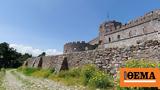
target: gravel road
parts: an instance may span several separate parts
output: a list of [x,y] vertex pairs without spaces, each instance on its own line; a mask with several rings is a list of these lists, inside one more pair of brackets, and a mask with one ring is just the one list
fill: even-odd
[[77,86],[72,87],[66,86],[61,84],[57,82],[55,82],[51,80],[38,78],[34,78],[32,77],[26,76],[20,73],[13,69],[12,70],[8,70],[6,71],[4,77],[3,75],[3,80],[1,76],[1,82],[3,83],[0,83],[1,84],[0,86],[1,86],[0,90],[85,90],[85,88],[83,87],[75,87]]

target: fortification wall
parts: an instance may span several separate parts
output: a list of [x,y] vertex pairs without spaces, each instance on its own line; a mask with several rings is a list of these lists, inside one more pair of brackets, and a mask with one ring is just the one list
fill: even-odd
[[[42,64],[41,68],[46,69],[51,69],[55,68],[55,69],[58,73],[59,71],[64,69],[64,68],[68,69],[67,68],[71,69],[70,68],[78,67],[87,64],[94,64],[101,69],[105,71],[108,71],[112,73],[113,74],[115,74],[117,69],[118,69],[120,65],[123,65],[123,61],[125,61],[132,58],[137,59],[143,59],[141,58],[155,60],[160,61],[160,42],[156,41],[157,40],[153,41],[152,40],[144,43],[140,43],[140,44],[136,46],[132,46],[124,48],[115,48],[101,49],[97,49],[88,51],[78,52],[66,54],[64,54],[56,56],[50,56],[42,57]],[[36,67],[32,65],[34,64],[32,63],[36,62],[34,61],[39,59],[29,59],[25,62],[29,64],[23,64],[26,65],[28,67]],[[40,65],[39,63],[38,65]]]

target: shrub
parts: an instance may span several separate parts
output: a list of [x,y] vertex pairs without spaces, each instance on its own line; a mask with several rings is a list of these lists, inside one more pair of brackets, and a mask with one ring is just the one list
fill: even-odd
[[90,86],[98,88],[105,88],[113,86],[113,78],[107,74],[101,71],[96,71],[98,72],[95,72],[92,78],[91,77],[88,83]]
[[155,61],[140,59],[142,60],[133,60],[135,59],[126,61],[125,66],[123,67],[132,68],[154,68],[159,66]]
[[98,71],[96,67],[93,65],[87,65],[83,67],[82,68],[82,73],[84,80],[84,85],[87,85],[89,81],[93,76],[96,71]]
[[91,87],[99,88],[103,88],[112,87],[113,85],[113,78],[108,74],[107,74],[100,70],[94,65],[85,65],[87,66],[83,66],[82,69],[83,83],[85,85],[89,85]]
[[68,71],[68,76],[73,77],[80,77],[81,73],[81,69],[79,68],[74,68]]

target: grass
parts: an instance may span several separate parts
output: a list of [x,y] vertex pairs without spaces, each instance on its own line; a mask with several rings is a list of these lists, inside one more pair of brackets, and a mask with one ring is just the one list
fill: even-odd
[[82,77],[80,72],[82,71],[78,68],[74,69],[72,69],[68,71],[62,71],[58,73],[60,74],[54,74],[54,73],[49,76],[48,78],[54,80],[55,81],[59,81],[64,83],[65,84],[70,86],[71,85],[81,85],[84,83],[82,81],[83,77]]
[[37,71],[32,73],[32,77],[33,76],[40,78],[43,77],[41,78],[46,78],[52,74],[52,71],[50,70],[39,70]]
[[[103,90],[113,90],[111,89],[115,88],[115,90],[157,90],[157,88],[125,88],[121,88],[119,85],[119,73],[117,76],[117,85],[114,85],[113,79],[112,76],[98,69],[93,65],[86,65],[78,68],[74,68],[67,71],[62,71],[57,74],[53,73],[53,71],[51,70],[34,69],[32,68],[21,68],[17,69],[22,72],[26,75],[30,75],[31,76],[47,78],[56,81],[61,82],[65,84],[70,86],[71,85],[83,86],[87,87],[87,90],[93,90],[97,88],[99,88]],[[132,68],[160,68],[160,63],[157,63],[157,61],[149,60],[143,60],[145,59],[137,60],[133,59],[131,60],[127,60],[123,66],[121,67]]]
[[94,89],[98,88],[105,89],[109,87],[113,87],[113,79],[109,74],[105,73],[102,71],[101,71],[98,69],[93,65],[87,65],[85,66],[84,66],[80,68],[75,68],[68,71],[61,71],[58,75],[54,75],[54,73],[52,76],[48,77],[53,80],[62,81],[68,85],[83,85],[89,88],[93,88],[91,89],[96,88]]
[[[87,89],[93,90],[97,88],[103,89],[106,90],[106,89],[108,90],[112,88],[116,88],[116,90],[156,90],[156,88],[121,88],[119,85],[119,77],[117,77],[117,81],[118,81],[117,85],[113,85],[116,84],[113,82],[114,80],[112,76],[96,68],[96,66],[92,65],[86,65],[78,68],[74,68],[67,71],[62,71],[57,74],[54,73],[53,70],[33,69],[35,68],[21,68],[17,69],[22,72],[26,75],[37,77],[47,78],[56,81],[61,82],[65,84],[71,86],[69,85],[79,86],[83,86],[87,87]],[[160,64],[155,62],[155,61],[150,60],[146,60],[142,59],[143,60],[130,60],[126,61],[123,67],[132,68],[152,68],[159,67],[160,69]]]
[[5,69],[1,68],[3,69],[0,69],[0,90],[5,90],[5,86],[3,85],[3,81],[5,74]]
[[108,74],[102,71],[101,71],[93,65],[85,65],[85,66],[77,68],[74,68],[67,71],[62,71],[57,74],[54,73],[53,70],[36,69],[30,68],[26,68],[22,67],[17,70],[20,71],[26,75],[31,76],[37,77],[46,78],[63,83],[70,86],[84,86],[88,88],[89,89],[93,89],[91,90],[98,88],[103,89],[107,89],[108,87],[111,88],[113,87],[113,78]]
[[[19,80],[23,83],[24,87],[28,88],[28,90],[32,90],[39,87],[35,82],[27,81],[29,80],[24,78],[15,71],[10,72]],[[47,90],[47,87],[44,87],[43,90]],[[1,89],[0,88],[0,90],[1,90]]]
[[35,72],[40,70],[41,69],[31,68],[27,68],[21,67],[16,70],[18,71],[22,71],[22,73],[28,76],[30,76]]
[[39,78],[46,78],[51,75],[54,71],[54,70],[43,69],[31,68],[20,67],[20,69],[19,67],[17,71],[20,71],[24,74],[28,76],[33,76]]

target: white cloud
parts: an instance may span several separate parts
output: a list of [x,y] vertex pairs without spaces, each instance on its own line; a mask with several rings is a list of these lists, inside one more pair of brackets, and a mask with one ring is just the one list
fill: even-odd
[[49,55],[50,56],[51,55],[55,55],[62,54],[62,52],[58,51],[55,49],[51,49],[43,50],[31,47],[32,46],[28,46],[16,44],[10,44],[10,48],[11,47],[17,50],[17,52],[19,52],[23,54],[28,53],[34,55],[32,56],[37,56],[43,52],[46,52],[47,57]]

